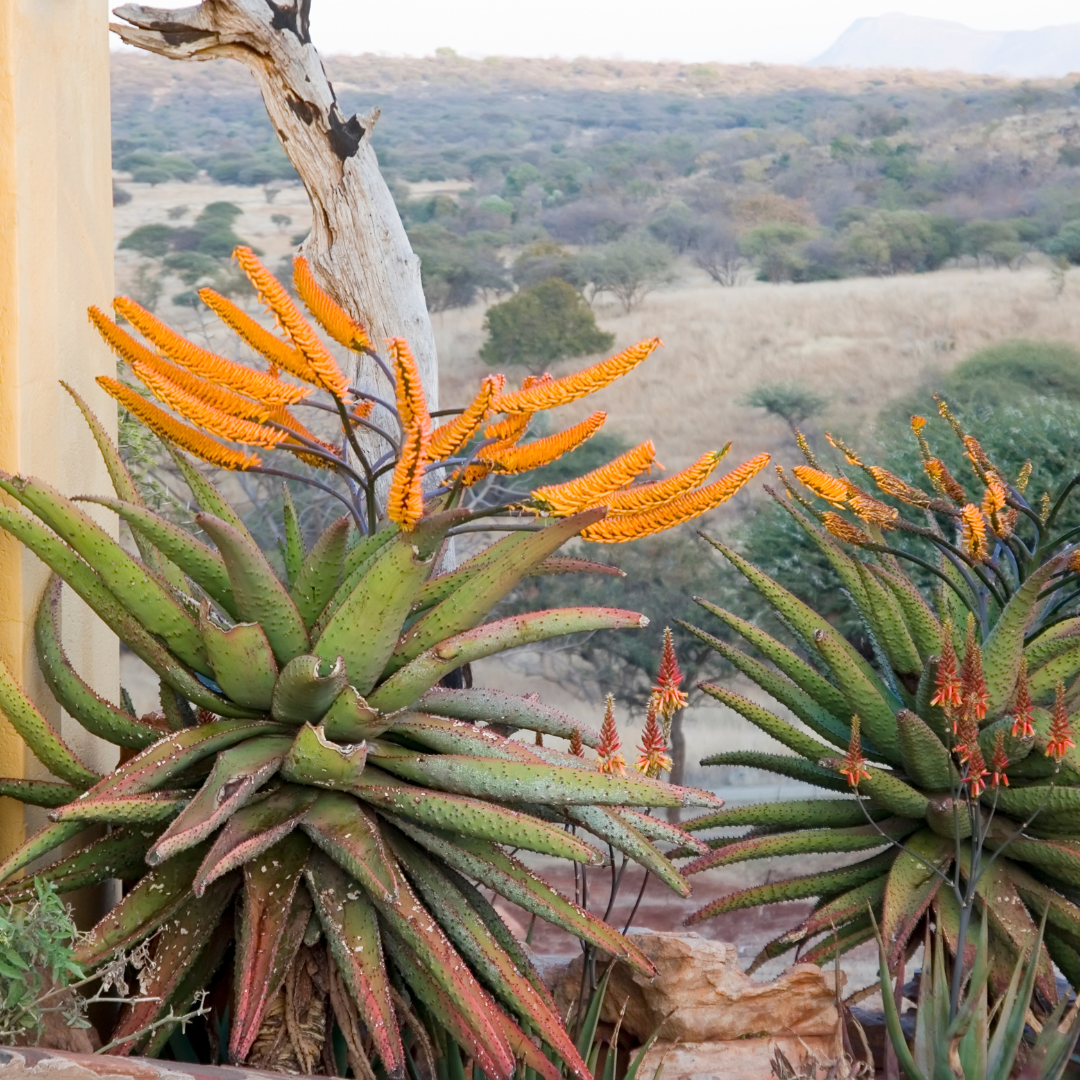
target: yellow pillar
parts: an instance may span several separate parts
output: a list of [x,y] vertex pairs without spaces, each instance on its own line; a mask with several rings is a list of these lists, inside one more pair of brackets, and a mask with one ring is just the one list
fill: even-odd
[[[0,0],[0,468],[43,478],[67,494],[109,493],[108,477],[80,414],[57,380],[64,378],[89,401],[104,423],[115,433],[115,410],[94,384],[95,375],[115,371],[113,360],[86,320],[88,304],[108,305],[113,291],[109,62],[106,0]],[[0,533],[0,657],[88,766],[100,770],[115,764],[115,753],[61,714],[35,668],[31,622],[48,574],[44,566],[4,533]],[[119,677],[117,640],[67,591],[61,620],[66,651],[85,680],[115,701]],[[0,776],[43,776],[43,771],[5,721],[0,721]],[[24,827],[19,804],[0,799],[0,855],[21,843]]]

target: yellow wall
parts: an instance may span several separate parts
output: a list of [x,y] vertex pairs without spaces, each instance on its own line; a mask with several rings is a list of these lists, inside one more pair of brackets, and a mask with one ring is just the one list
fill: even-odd
[[[44,478],[68,495],[110,492],[107,475],[77,408],[57,381],[63,377],[89,401],[107,427],[115,433],[115,409],[94,383],[94,375],[115,372],[115,364],[86,319],[88,304],[109,305],[113,288],[107,0],[0,0],[0,468]],[[44,566],[0,532],[0,657],[84,761],[98,770],[114,765],[116,753],[60,713],[37,673],[32,646],[32,618],[47,576]],[[69,593],[63,611],[63,634],[68,655],[85,679],[115,701],[119,681],[117,640]],[[0,719],[0,776],[44,774],[6,722]],[[0,799],[0,856],[22,841],[23,823],[19,804]]]

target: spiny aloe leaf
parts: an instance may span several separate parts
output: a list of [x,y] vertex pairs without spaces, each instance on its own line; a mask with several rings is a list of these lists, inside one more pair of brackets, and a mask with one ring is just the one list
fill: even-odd
[[841,690],[848,702],[850,713],[859,715],[863,728],[880,752],[891,760],[898,760],[899,744],[896,726],[896,713],[879,691],[872,680],[865,675],[860,665],[851,660],[850,648],[837,632],[831,629],[815,631],[814,643],[834,674]]
[[[860,780],[858,791],[894,814],[915,820],[922,819],[927,811],[929,800],[927,796],[904,782],[895,775],[869,765],[866,770],[870,775]],[[842,759],[822,759],[821,765],[839,770]]]
[[1064,787],[1053,784],[1040,785],[1000,787],[996,790],[984,792],[983,801],[989,805],[996,804],[1000,810],[1014,818],[1023,820],[1038,812],[1043,813],[1080,812],[1080,788]]
[[166,447],[185,480],[197,504],[204,513],[210,514],[227,523],[254,544],[253,538],[240,517],[220,494],[211,482],[180,452],[170,443],[166,442]]
[[889,879],[888,875],[883,875],[845,892],[816,908],[813,914],[796,928],[778,939],[793,944],[827,930],[834,925],[840,925],[865,913],[868,907],[878,909],[885,897]]
[[443,641],[415,658],[379,686],[368,698],[369,704],[384,712],[391,712],[409,705],[452,671],[463,665],[506,650],[563,635],[607,629],[640,629],[648,624],[647,618],[639,613],[609,608],[578,607],[531,612],[482,625]]
[[341,584],[344,576],[345,551],[350,528],[350,519],[346,516],[335,521],[324,531],[310,551],[291,583],[290,593],[306,625],[310,629]]
[[214,677],[225,694],[232,700],[247,708],[264,712],[270,708],[273,692],[278,676],[278,665],[263,628],[257,623],[239,623],[227,629],[222,629],[211,620],[205,608],[201,614],[200,625]]
[[341,657],[328,661],[314,655],[302,655],[293,658],[283,668],[274,688],[271,709],[272,716],[279,721],[295,724],[317,723],[348,686],[344,662]]
[[796,800],[727,808],[682,822],[682,829],[689,831],[700,831],[713,828],[751,825],[790,828],[820,828],[854,826],[866,823],[867,819],[878,820],[889,815],[887,811],[874,805],[868,800],[851,799]]
[[199,868],[193,882],[193,890],[196,896],[201,896],[212,881],[256,858],[291,832],[299,823],[318,795],[316,790],[286,783],[270,794],[234,812],[225,824]]
[[414,712],[396,714],[388,731],[392,734],[403,736],[411,742],[444,754],[459,754],[484,757],[497,757],[506,760],[523,760],[540,761],[531,749],[494,731],[463,721]]
[[871,850],[902,839],[920,827],[918,822],[900,818],[888,818],[877,824],[840,828],[804,829],[791,832],[754,836],[729,842],[694,861],[685,868],[685,874],[691,875],[717,867],[755,859],[781,856]]
[[753,887],[718,899],[688,917],[683,924],[689,926],[727,912],[768,904],[835,894],[845,891],[884,875],[896,857],[894,849],[847,867]]
[[862,613],[870,623],[878,640],[894,670],[900,673],[911,675],[920,674],[922,667],[922,659],[908,628],[902,607],[891,589],[872,574],[870,568],[860,562],[855,562],[863,584],[868,606]]
[[280,544],[286,572],[286,578],[291,588],[298,577],[305,558],[305,550],[301,527],[288,484],[282,482],[284,541]]
[[1029,673],[1029,692],[1034,702],[1044,702],[1052,699],[1058,682],[1069,683],[1080,669],[1080,641],[1077,641],[1041,666]]
[[0,797],[13,798],[26,805],[52,808],[62,806],[81,795],[80,788],[59,782],[27,780],[12,778],[0,778]]
[[393,863],[384,845],[375,817],[351,796],[337,792],[324,792],[314,801],[301,822],[301,828],[311,840],[364,887],[369,894],[378,895],[389,903],[396,897],[397,881]]
[[907,628],[923,662],[933,655],[939,655],[942,647],[941,625],[937,617],[916,586],[898,569],[892,569],[872,564],[864,564],[865,569],[888,586],[898,602]]
[[43,483],[27,477],[15,476],[0,471],[0,489],[6,491],[40,518],[90,564],[121,605],[133,614],[146,629],[164,639],[173,653],[182,661],[205,674],[209,674],[205,650],[195,622],[169,591],[149,570],[126,553],[122,547],[73,502]]
[[490,802],[399,783],[396,779],[369,765],[351,791],[361,800],[381,810],[401,815],[426,826],[445,829],[463,836],[502,842],[521,848],[593,865],[603,862],[600,853],[557,826],[542,821],[530,815],[494,805]]
[[309,861],[305,874],[318,916],[341,976],[371,1036],[388,1075],[401,1078],[405,1072],[404,1056],[382,951],[382,940],[374,908],[344,872],[331,859],[315,854]]
[[564,805],[715,806],[722,801],[709,793],[662,783],[645,777],[609,776],[590,770],[560,766],[525,764],[517,762],[446,754],[418,754],[382,741],[369,743],[369,757],[382,768],[398,776],[452,793],[515,802],[539,802],[551,805]]
[[1008,875],[1012,885],[1030,909],[1039,914],[1046,913],[1047,925],[1054,928],[1076,947],[1080,947],[1080,908],[1054,890],[1039,882],[1015,863],[1009,861]]
[[195,792],[191,790],[168,790],[110,797],[106,795],[91,799],[73,801],[51,812],[50,820],[60,822],[75,821],[87,823],[98,821],[113,824],[122,823],[149,824],[168,821],[177,816],[190,802]]
[[901,710],[896,717],[901,758],[905,772],[920,787],[933,791],[952,790],[959,782],[959,777],[949,752],[931,728],[918,716],[907,710]]
[[297,734],[281,767],[281,774],[285,780],[338,790],[351,790],[358,784],[365,769],[367,754],[367,743],[341,745],[328,741],[322,728],[305,724]]
[[[675,621],[715,650],[775,699],[788,708],[813,731],[837,747],[846,748],[850,739],[849,725],[828,711],[794,683],[738,650],[680,620]],[[864,751],[867,756],[882,760],[868,739]]]
[[1029,672],[1076,644],[1077,637],[1080,633],[1080,616],[1074,616],[1038,631],[1037,635],[1025,649]]
[[[1080,842],[1068,839],[1035,839],[1019,838],[1009,843],[1007,850],[1010,859],[1032,865],[1046,872],[1067,885],[1080,888]],[[986,842],[991,846],[997,847],[998,838],[992,837]]]
[[597,731],[558,711],[537,701],[494,690],[480,688],[462,689],[451,689],[435,686],[420,697],[415,706],[418,711],[464,720],[483,721],[513,729],[521,728],[568,739],[576,729],[585,745],[594,748],[599,745],[600,737]]
[[914,712],[924,720],[942,743],[947,743],[951,736],[951,723],[940,706],[931,705],[930,702],[936,692],[936,684],[938,668],[938,657],[932,655],[925,664],[916,690]]
[[844,717],[847,712],[846,700],[833,684],[791,650],[755,625],[708,601],[696,596],[693,601],[717,617],[747,640],[799,687],[830,713],[837,717]]
[[239,884],[239,875],[230,875],[214,883],[203,898],[190,900],[163,926],[154,955],[154,968],[143,988],[144,996],[124,1006],[113,1034],[113,1040],[130,1039],[111,1052],[124,1057],[138,1048],[136,1039],[153,1020],[166,1011],[168,998],[210,938]]
[[680,849],[688,849],[702,854],[709,849],[707,844],[685,831],[685,823],[677,826],[657,817],[626,807],[620,807],[615,813],[619,819],[633,826],[635,830],[650,840],[676,845]]
[[91,733],[114,744],[134,749],[144,749],[163,735],[163,731],[139,720],[101,697],[85,683],[71,665],[63,649],[59,632],[60,599],[62,582],[59,576],[52,574],[38,610],[35,622],[35,645],[39,666],[50,690],[63,708]]
[[587,511],[562,519],[536,532],[510,536],[488,549],[485,563],[464,579],[452,593],[426,613],[403,634],[386,665],[386,674],[390,675],[429,648],[480,623],[532,568],[583,529],[601,519],[605,513],[603,509]]
[[1069,941],[1048,930],[1044,936],[1045,944],[1051,959],[1075,990],[1080,984],[1080,951]]
[[683,876],[659,850],[629,822],[621,819],[619,815],[600,806],[586,806],[568,806],[563,811],[569,820],[593,833],[604,840],[652,873],[682,897],[687,897],[692,889]]
[[354,687],[348,686],[335,700],[322,718],[321,722],[326,736],[332,741],[342,743],[356,743],[383,733],[389,728],[390,721],[368,706],[367,702]]
[[1002,734],[1004,747],[1009,763],[1009,771],[1013,772],[1015,766],[1027,758],[1036,744],[1033,736],[1012,736],[1013,718],[1008,715],[980,729],[979,744],[986,761],[991,761],[998,732]]
[[882,915],[881,932],[891,967],[895,967],[917,923],[931,903],[942,883],[942,877],[934,872],[931,867],[943,872],[952,862],[955,856],[955,843],[924,829],[907,840],[889,872]]
[[239,616],[243,621],[260,623],[279,665],[284,665],[295,656],[310,651],[307,630],[295,604],[258,547],[234,526],[214,515],[203,513],[196,516],[196,522],[211,538],[219,549],[225,564]]
[[[777,504],[787,511],[825,557],[864,616],[871,608],[870,598],[866,591],[865,583],[859,571],[857,562],[846,553],[831,535],[825,533],[813,523],[787,499],[776,499]],[[875,624],[875,633],[879,630]]]
[[311,850],[309,840],[294,831],[268,849],[264,857],[247,863],[243,868],[244,886],[239,911],[235,971],[234,1018],[231,1025],[229,1048],[229,1061],[238,1065],[245,1060],[259,1032],[270,995],[278,951],[288,924],[294,897]]
[[237,617],[234,599],[224,563],[220,555],[190,533],[142,506],[119,500],[95,497],[84,497],[81,501],[99,504],[111,509],[131,526],[135,535],[145,537],[194,581],[233,618]]
[[873,939],[874,930],[869,914],[852,920],[839,929],[835,937],[830,935],[814,947],[801,954],[799,958],[800,963],[809,963],[824,967],[832,962],[839,956]]
[[63,844],[87,828],[86,823],[70,821],[61,823],[50,823],[42,828],[20,846],[0,864],[0,882],[5,881],[32,862]]
[[1024,637],[1036,607],[1038,596],[1051,576],[1061,568],[1063,557],[1059,556],[1044,563],[1030,574],[1016,590],[1001,613],[982,648],[982,656],[987,692],[987,714],[992,717],[1000,714],[1010,699],[1014,690],[1023,653]]
[[814,762],[835,752],[834,748],[807,734],[788,721],[781,718],[750,699],[720,686],[710,683],[703,683],[700,688],[712,697],[735,711],[783,745],[810,761]]
[[19,687],[5,665],[0,660],[0,710],[37,758],[56,776],[84,790],[99,779],[98,775],[84,766],[66,744],[58,733]]
[[206,849],[204,845],[182,853],[164,865],[148,871],[140,879],[90,932],[76,943],[74,953],[76,961],[88,967],[95,966],[122,950],[130,950],[172,916],[181,905],[190,899],[192,878]]
[[439,830],[419,828],[411,822],[391,814],[383,813],[394,825],[412,839],[461,873],[476,880],[517,905],[613,955],[625,959],[638,970],[650,977],[656,972],[654,966],[633,944],[607,924],[568,900],[492,842],[450,834]]
[[393,522],[385,522],[380,526],[379,531],[372,535],[360,536],[357,540],[346,552],[344,567],[345,579],[341,589],[348,587],[348,578],[374,554],[401,533],[399,525]]
[[801,757],[772,754],[755,751],[733,751],[703,758],[700,762],[701,766],[714,765],[728,765],[738,767],[760,769],[829,790],[851,791],[846,779],[831,769],[824,768]]
[[249,802],[256,792],[278,769],[291,745],[289,737],[263,736],[249,739],[237,746],[219,752],[210,775],[197,795],[163,833],[147,855],[147,862],[153,866],[205,838],[216,829],[235,811]]

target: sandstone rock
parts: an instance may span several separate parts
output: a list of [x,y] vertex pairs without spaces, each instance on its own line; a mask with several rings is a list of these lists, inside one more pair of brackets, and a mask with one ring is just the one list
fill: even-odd
[[[839,1025],[836,1004],[835,973],[810,964],[794,965],[773,982],[760,983],[742,973],[735,945],[705,939],[694,933],[633,933],[628,936],[657,967],[657,975],[651,980],[623,963],[615,966],[601,1018],[613,1023],[625,1003],[624,1031],[643,1042],[659,1028],[662,1041],[694,1044],[779,1035],[831,1040],[838,1054]],[[564,972],[553,988],[563,1016],[580,990],[581,960],[577,959]]]
[[663,1062],[662,1080],[776,1080],[771,1064],[776,1049],[780,1049],[794,1066],[800,1066],[807,1055],[812,1055],[823,1068],[820,1075],[838,1058],[834,1038],[819,1036],[779,1036],[766,1038],[754,1038],[723,1042],[685,1043],[656,1042],[646,1055],[638,1072],[642,1080],[650,1080]]

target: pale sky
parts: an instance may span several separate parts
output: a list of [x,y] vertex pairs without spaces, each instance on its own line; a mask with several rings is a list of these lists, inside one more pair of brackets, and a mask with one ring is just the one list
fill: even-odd
[[886,0],[878,7],[870,0],[691,0],[485,0],[396,0],[388,4],[357,0],[312,0],[312,35],[323,54],[368,52],[417,56],[429,55],[439,46],[448,46],[469,57],[492,55],[622,58],[656,60],[801,63],[824,51],[854,19],[899,10],[906,14],[944,19],[987,30],[1032,29],[1080,21],[1075,0],[1029,0],[1023,5],[1003,0]]

